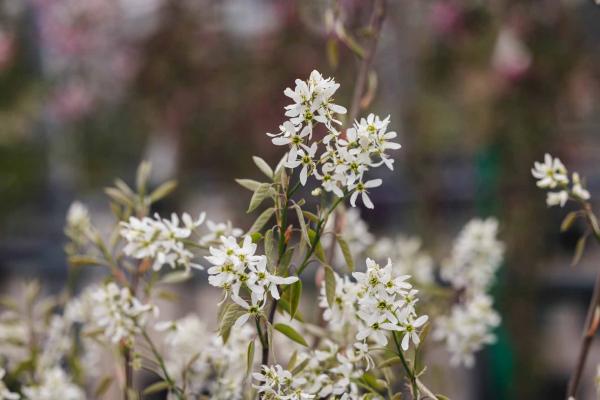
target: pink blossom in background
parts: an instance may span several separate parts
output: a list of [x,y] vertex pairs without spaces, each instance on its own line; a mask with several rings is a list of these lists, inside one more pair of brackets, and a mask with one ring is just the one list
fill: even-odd
[[14,37],[11,33],[0,31],[0,72],[6,69],[10,64],[14,56],[14,48],[15,44]]
[[83,118],[91,109],[94,102],[91,92],[82,82],[71,82],[66,86],[57,88],[50,100],[49,107],[51,115],[59,122],[71,122]]
[[500,77],[513,82],[522,79],[528,71],[532,62],[532,57],[531,53],[525,44],[512,28],[503,27],[499,32],[492,57],[492,67]]
[[461,8],[455,3],[451,1],[438,1],[433,4],[431,8],[429,17],[431,25],[435,33],[441,36],[448,34],[457,32],[461,28],[463,20],[463,16]]

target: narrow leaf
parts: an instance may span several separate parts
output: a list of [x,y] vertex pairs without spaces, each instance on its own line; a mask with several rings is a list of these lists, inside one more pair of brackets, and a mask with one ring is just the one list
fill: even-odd
[[[291,315],[291,307],[289,302],[283,297],[281,297],[277,304],[278,311],[282,313],[285,312],[289,315]],[[303,316],[302,315],[298,310],[294,316],[294,319],[300,322],[304,322]]]
[[95,391],[94,392],[94,397],[99,398],[97,397],[102,397],[108,390],[111,386],[114,378],[111,376],[105,376],[96,387]]
[[247,368],[246,375],[248,375],[252,370],[254,361],[255,345],[255,341],[253,340],[249,342],[249,343],[247,351]]
[[297,311],[299,306],[302,293],[302,282],[300,279],[290,285],[289,292],[290,290],[290,318],[293,319]]
[[219,332],[223,339],[223,342],[226,343],[229,337],[230,332],[233,325],[240,315],[244,313],[244,310],[239,306],[237,304],[229,303],[224,310],[220,323]]
[[119,190],[115,188],[109,187],[110,188],[105,188],[105,192],[111,199],[119,204],[126,206],[132,207],[133,209],[134,205],[134,204],[133,200],[128,197],[123,193]]
[[247,212],[248,214],[254,210],[270,195],[271,185],[267,183],[261,183],[252,196]]
[[153,203],[158,201],[164,198],[173,192],[177,186],[177,181],[173,180],[165,182],[155,189],[150,195],[150,201]]
[[310,244],[310,237],[309,239],[307,228],[302,211],[302,209],[296,204],[295,203],[294,208],[296,212],[300,227],[301,228],[302,236],[306,242]]
[[327,301],[329,306],[333,308],[336,294],[336,284],[335,273],[331,267],[327,265],[324,265],[325,273],[325,288]]
[[259,232],[264,227],[271,218],[275,211],[275,208],[271,207],[262,212],[249,229],[248,233]]
[[235,181],[243,187],[249,190],[254,192],[261,184],[261,182],[249,179],[235,179]]
[[164,381],[160,381],[150,385],[143,390],[142,394],[147,395],[156,393],[164,391],[169,389],[170,386],[168,382]]
[[575,251],[571,265],[571,266],[575,266],[578,264],[582,257],[584,252],[588,235],[586,234],[579,239],[576,244]]
[[561,224],[560,231],[563,232],[567,231],[573,224],[577,218],[578,217],[578,213],[573,211],[568,213],[563,220]]
[[192,275],[190,270],[186,270],[182,271],[178,271],[170,272],[164,275],[159,281],[159,283],[164,284],[171,284],[184,282],[191,278]]
[[354,260],[348,244],[345,240],[341,235],[337,235],[336,238],[342,252],[344,259],[349,271],[353,272],[355,267],[354,264]]
[[308,347],[307,343],[300,333],[299,333],[290,326],[285,324],[279,323],[278,323],[273,326],[275,330],[276,330],[282,333],[290,339],[306,347]]
[[252,158],[254,162],[261,172],[262,172],[268,177],[273,180],[273,171],[271,167],[261,158],[257,156],[253,156]]

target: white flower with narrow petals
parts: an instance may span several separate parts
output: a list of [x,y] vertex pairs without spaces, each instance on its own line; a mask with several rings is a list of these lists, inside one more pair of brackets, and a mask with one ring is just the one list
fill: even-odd
[[580,177],[578,173],[573,173],[572,178],[573,183],[572,188],[572,194],[577,198],[581,200],[585,201],[589,200],[591,196],[590,195],[589,191],[584,188]]
[[359,194],[361,195],[362,203],[368,208],[373,210],[374,206],[368,195],[367,189],[378,187],[382,184],[382,179],[375,179],[365,182],[359,182],[352,186],[351,186],[350,190],[354,190],[350,198],[350,202],[354,208],[356,205],[356,200]]
[[569,194],[566,190],[562,190],[558,192],[548,192],[547,194],[546,203],[548,207],[557,206],[564,207],[569,198]]
[[546,188],[553,189],[559,186],[566,186],[569,182],[566,168],[558,158],[553,158],[550,154],[546,153],[544,157],[544,162],[535,162],[531,171],[533,176],[538,179],[537,186],[541,188]]

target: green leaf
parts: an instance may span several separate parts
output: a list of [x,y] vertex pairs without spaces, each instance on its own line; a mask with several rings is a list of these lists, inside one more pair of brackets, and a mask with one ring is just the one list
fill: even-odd
[[261,158],[257,156],[253,156],[252,158],[254,162],[261,172],[262,172],[268,177],[273,180],[273,171],[271,167]]
[[354,260],[348,244],[345,240],[341,235],[336,235],[336,238],[342,252],[344,259],[349,271],[353,272],[355,267],[354,264]]
[[294,367],[295,368],[291,371],[292,375],[296,375],[304,370],[305,368],[308,364],[311,359],[309,358],[304,359],[301,363]]
[[401,362],[400,358],[396,356],[395,356],[385,360],[378,365],[377,368],[380,369],[388,367],[402,363]]
[[297,361],[298,352],[295,349],[288,361],[288,363],[286,367],[287,370],[290,371],[294,368]]
[[339,61],[339,48],[338,43],[335,37],[331,37],[327,42],[327,57],[329,65],[334,69],[336,69],[338,65]]
[[253,194],[248,208],[247,213],[249,213],[256,209],[266,198],[270,196],[271,190],[271,184],[267,183],[261,183]]
[[136,177],[136,186],[139,194],[144,195],[146,187],[146,184],[149,178],[152,167],[150,162],[146,161],[142,161],[139,166],[137,170]]
[[156,202],[164,198],[173,192],[177,186],[177,181],[173,180],[165,182],[155,189],[150,195],[150,199],[151,203]]
[[249,179],[235,179],[235,181],[243,187],[251,191],[256,191],[261,184],[261,182]]
[[438,400],[449,400],[451,399],[446,396],[439,394],[437,394],[435,395]]
[[306,211],[302,210],[303,214],[306,218],[315,223],[318,223],[319,221],[319,217],[315,214],[308,211]]
[[288,269],[292,259],[295,248],[293,247],[289,247],[284,253],[281,258],[280,260],[278,274],[284,276],[288,275]]
[[314,230],[310,229],[308,231],[308,235],[310,239],[309,243],[314,246],[315,246],[314,253],[318,260],[319,259],[322,263],[326,264],[326,260],[324,251],[320,242],[320,239],[319,241],[315,243],[316,239],[316,233]]
[[293,319],[297,311],[299,306],[302,293],[302,282],[300,279],[295,282],[291,284],[289,289],[290,295],[290,318]]
[[111,386],[114,378],[111,376],[105,376],[96,387],[95,391],[94,392],[94,397],[99,398],[97,397],[102,397],[108,390]]
[[158,283],[165,284],[171,284],[184,282],[188,280],[193,276],[190,270],[185,270],[183,271],[178,271],[170,272],[161,277]]
[[336,293],[336,284],[335,273],[331,267],[327,265],[324,265],[325,275],[325,288],[327,301],[329,306],[332,307],[334,306]]
[[[285,312],[289,315],[291,315],[291,306],[289,302],[283,297],[281,297],[277,304],[277,307],[280,312]],[[297,311],[294,316],[294,319],[301,322],[304,322],[303,316],[302,316],[301,312]]]
[[252,241],[254,244],[258,244],[262,239],[263,237],[261,233],[259,232],[252,232],[250,236],[251,236]]
[[308,345],[304,338],[303,338],[301,334],[300,334],[290,326],[282,323],[278,323],[273,326],[275,330],[276,330],[282,333],[290,339],[306,347],[308,347]]
[[143,390],[142,394],[147,395],[156,393],[164,391],[169,389],[170,388],[170,384],[168,382],[164,381],[160,381],[150,385]]
[[232,303],[228,303],[223,310],[222,316],[220,322],[219,328],[219,332],[223,339],[223,342],[226,343],[229,337],[230,332],[233,325],[240,315],[241,316],[245,311],[243,308],[236,304]]
[[373,375],[367,372],[362,375],[361,380],[363,382],[368,386],[378,392],[382,392],[386,388],[386,384],[383,380],[378,379]]
[[560,231],[563,232],[567,231],[573,224],[576,220],[578,216],[577,212],[573,211],[568,213],[563,220],[561,224]]
[[275,242],[273,238],[273,231],[274,230],[270,229],[265,232],[264,238],[264,242],[265,254],[267,257],[268,265],[272,267],[276,262],[277,255],[276,251]]
[[252,370],[254,361],[255,345],[255,341],[253,340],[249,342],[247,352],[247,366],[246,375],[248,375]]
[[122,192],[115,188],[109,187],[104,189],[105,193],[114,201],[119,204],[130,207],[134,208],[134,201]]
[[271,207],[263,211],[255,221],[248,231],[249,233],[258,232],[264,227],[271,218],[275,211],[275,208]]
[[586,234],[579,239],[576,244],[575,250],[571,266],[576,266],[582,258],[585,248],[588,235]]
[[296,212],[300,227],[301,228],[302,236],[306,242],[310,244],[310,237],[309,239],[307,228],[302,211],[302,209],[296,204],[295,203],[294,208]]

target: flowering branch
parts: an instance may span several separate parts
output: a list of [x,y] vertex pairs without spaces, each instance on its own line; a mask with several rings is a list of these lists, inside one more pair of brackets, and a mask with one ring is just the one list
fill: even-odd
[[[583,216],[588,226],[588,231],[579,240],[576,247],[572,265],[576,265],[584,252],[587,236],[591,233],[600,243],[600,228],[596,217],[589,202],[591,195],[584,185],[578,173],[572,173],[572,180],[569,179],[568,171],[560,159],[553,157],[549,154],[545,154],[544,162],[535,162],[531,173],[537,180],[537,187],[548,190],[546,202],[549,207],[556,206],[562,207],[570,200],[579,203],[581,210],[568,213],[561,226],[561,232],[569,229],[577,219]],[[585,365],[591,345],[600,324],[600,270],[595,281],[592,297],[589,304],[580,346],[575,367],[570,377],[566,393],[566,400],[574,399],[577,393]]]

